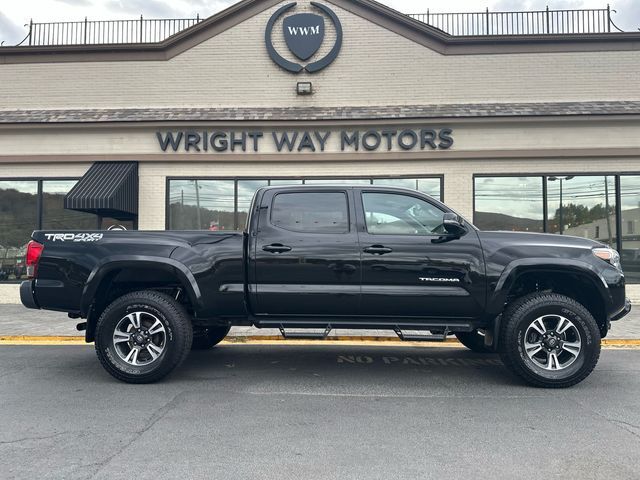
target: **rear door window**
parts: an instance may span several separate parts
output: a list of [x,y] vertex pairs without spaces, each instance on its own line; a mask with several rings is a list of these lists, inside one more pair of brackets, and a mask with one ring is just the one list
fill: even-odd
[[347,196],[344,192],[296,192],[277,194],[274,198],[271,211],[271,222],[274,226],[295,232],[308,233],[340,234],[349,232],[349,216]]

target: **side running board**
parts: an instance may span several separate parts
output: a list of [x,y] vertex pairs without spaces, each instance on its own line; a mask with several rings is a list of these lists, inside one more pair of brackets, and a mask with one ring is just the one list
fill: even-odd
[[436,342],[442,342],[446,341],[449,331],[448,327],[445,328],[442,334],[408,334],[403,332],[397,325],[394,329],[395,332],[402,341],[413,341]]
[[279,328],[281,334],[284,339],[293,340],[325,340],[329,334],[332,330],[332,326],[328,324],[323,332],[303,332],[287,333],[283,325],[280,325]]

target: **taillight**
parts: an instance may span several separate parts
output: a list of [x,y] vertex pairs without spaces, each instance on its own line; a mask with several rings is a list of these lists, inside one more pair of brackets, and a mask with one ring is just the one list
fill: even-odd
[[28,245],[26,257],[27,275],[30,278],[35,278],[37,274],[38,263],[40,259],[44,246],[38,242],[31,240]]

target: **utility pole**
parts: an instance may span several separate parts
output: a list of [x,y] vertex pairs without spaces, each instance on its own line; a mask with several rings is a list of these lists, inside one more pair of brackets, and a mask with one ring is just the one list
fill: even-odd
[[605,213],[607,226],[608,238],[609,242],[608,243],[610,247],[612,244],[612,236],[611,221],[609,213],[609,209],[608,188],[608,178],[609,177],[605,176],[604,187],[605,185]]
[[200,201],[199,189],[198,180],[195,180],[196,201],[197,207],[196,215],[197,223],[197,228],[198,230],[202,228],[201,223]]

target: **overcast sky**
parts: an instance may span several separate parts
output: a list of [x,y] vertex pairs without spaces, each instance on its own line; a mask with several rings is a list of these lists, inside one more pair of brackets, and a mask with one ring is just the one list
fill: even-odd
[[[27,30],[24,26],[32,18],[37,22],[83,20],[85,16],[92,20],[136,18],[141,14],[149,18],[176,18],[195,17],[197,13],[202,17],[207,17],[234,3],[236,0],[0,0],[0,40],[10,45],[19,42],[26,34]],[[424,13],[428,8],[433,12],[472,11],[482,11],[486,6],[495,11],[504,11],[541,9],[548,5],[552,8],[605,8],[608,0],[428,0],[379,0],[384,3],[405,13]],[[620,27],[626,30],[637,30],[640,26],[640,0],[611,0],[611,6],[619,12],[613,16]]]

